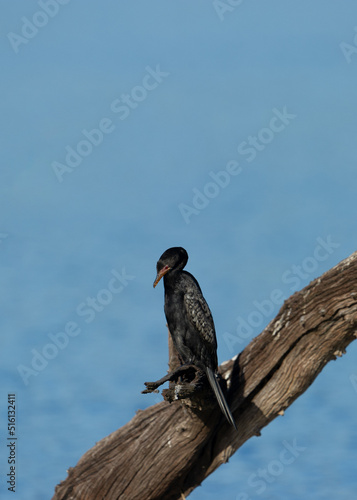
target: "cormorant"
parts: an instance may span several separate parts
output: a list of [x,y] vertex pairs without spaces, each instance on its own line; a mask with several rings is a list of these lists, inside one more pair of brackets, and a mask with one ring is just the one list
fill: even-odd
[[218,362],[217,357],[217,342],[214,324],[211,312],[206,301],[203,296],[197,280],[188,272],[183,270],[188,260],[188,253],[181,247],[172,247],[163,253],[157,263],[157,275],[153,285],[155,287],[163,276],[164,278],[165,300],[164,309],[170,333],[174,344],[184,364],[192,364],[204,371],[221,409],[229,423],[237,429],[236,425],[217,379]]

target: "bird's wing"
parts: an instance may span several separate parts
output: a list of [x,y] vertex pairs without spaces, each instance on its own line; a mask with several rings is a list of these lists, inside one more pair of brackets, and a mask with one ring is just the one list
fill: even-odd
[[211,312],[207,303],[203,296],[199,286],[192,282],[191,286],[186,289],[184,296],[184,303],[188,318],[199,333],[201,337],[210,347],[214,352],[217,348],[217,344],[214,324]]

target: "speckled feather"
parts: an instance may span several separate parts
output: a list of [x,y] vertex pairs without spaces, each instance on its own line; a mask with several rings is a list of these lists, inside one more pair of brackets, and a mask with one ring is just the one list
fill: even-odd
[[217,348],[217,344],[214,324],[211,312],[207,303],[203,296],[200,288],[194,277],[190,273],[184,272],[187,275],[192,279],[186,282],[186,290],[184,296],[184,305],[189,320],[194,326],[201,337],[208,345],[207,346],[215,352]]

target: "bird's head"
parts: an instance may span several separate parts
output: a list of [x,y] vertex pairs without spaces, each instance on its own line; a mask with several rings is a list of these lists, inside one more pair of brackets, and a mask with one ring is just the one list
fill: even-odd
[[188,255],[185,249],[181,247],[174,247],[165,251],[161,256],[157,263],[157,275],[153,285],[155,287],[163,276],[169,272],[173,270],[182,270],[186,264],[188,260]]

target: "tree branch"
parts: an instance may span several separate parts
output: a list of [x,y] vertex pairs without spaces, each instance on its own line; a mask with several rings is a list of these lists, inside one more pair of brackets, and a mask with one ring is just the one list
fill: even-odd
[[227,460],[250,437],[260,434],[260,430],[293,403],[311,384],[326,364],[344,353],[346,348],[357,336],[357,251],[346,259],[285,301],[277,316],[258,337],[254,338],[241,354],[220,366],[220,371],[228,386],[228,401],[238,426],[238,433],[224,420],[217,405],[190,408],[188,399],[168,403],[164,401],[136,414],[130,422],[99,442],[81,457],[77,465],[69,470],[67,479],[57,486],[53,500],[74,499],[78,500],[151,499],[175,500],[187,495],[218,467]]

